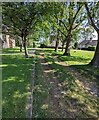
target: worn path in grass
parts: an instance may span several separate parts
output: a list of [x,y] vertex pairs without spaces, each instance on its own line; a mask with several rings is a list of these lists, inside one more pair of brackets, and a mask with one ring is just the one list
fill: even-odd
[[[48,100],[49,102],[50,103],[48,107],[49,107],[50,115],[49,117],[56,118],[74,118],[74,114],[70,113],[71,112],[67,110],[67,107],[65,103],[69,101],[66,101],[62,96],[62,90],[60,85],[59,87],[59,83],[56,76],[54,75],[53,71],[49,66],[44,59],[44,56],[42,52],[40,55],[41,66],[42,65],[44,73],[44,77],[46,78],[47,84],[49,84],[50,87],[49,92],[49,100],[47,98],[47,102],[48,104]],[[70,105],[70,103],[67,104]]]
[[[47,85],[48,83],[50,87],[49,90],[49,97],[47,101],[48,102],[49,100],[49,108],[50,114],[49,112],[50,117],[57,118],[74,118],[78,116],[79,118],[79,116],[83,118],[83,117],[87,118],[88,117],[93,117],[91,116],[85,112],[86,106],[85,107],[83,106],[79,105],[79,103],[75,100],[77,99],[74,99],[66,97],[66,85],[65,87],[65,91],[64,88],[60,83],[58,79],[59,79],[58,75],[55,75],[54,71],[53,70],[48,64],[45,60],[44,57],[44,53],[41,52],[40,55],[40,59],[42,66],[44,74],[44,78],[45,77],[47,81]],[[61,61],[55,57],[54,56],[54,60],[58,62],[58,64],[59,64],[64,68],[68,70],[77,80],[76,81],[78,86],[84,90],[84,92],[85,92],[95,97],[97,96],[97,87],[96,82],[91,82],[93,81],[85,82],[88,81],[88,78],[83,75],[82,75],[74,69],[70,68],[72,67],[67,66],[67,64],[66,63]],[[94,115],[97,116],[97,115],[98,114]],[[84,109],[82,108],[84,107]]]
[[57,62],[61,65],[71,73],[72,73],[73,76],[77,78],[79,83],[78,83],[80,86],[81,87],[88,93],[94,96],[97,96],[98,86],[97,88],[96,78],[91,78],[91,81],[89,77],[90,76],[86,76],[82,75],[83,74],[77,71],[77,70],[72,67],[71,67],[67,64],[56,57],[52,57],[57,61],[59,61]]

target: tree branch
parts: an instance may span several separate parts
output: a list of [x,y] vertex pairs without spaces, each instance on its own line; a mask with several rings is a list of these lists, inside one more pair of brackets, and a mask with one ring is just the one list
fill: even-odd
[[81,5],[78,9],[74,17],[73,16],[73,20],[72,24],[73,24],[76,18],[76,17],[78,14],[83,5]]
[[99,30],[96,26],[92,18],[91,14],[87,5],[87,3],[85,3],[85,5],[87,12],[88,17],[90,18],[91,24],[95,30],[99,32]]
[[12,18],[11,16],[10,19],[12,22],[14,27],[21,31],[21,29],[16,26],[16,24]]
[[68,31],[67,27],[63,21],[61,20],[59,21],[63,24],[67,31]]
[[76,13],[73,18],[73,20],[70,26],[70,30],[71,30],[74,22],[79,12],[83,5],[81,5],[78,9]]
[[64,32],[63,32],[59,29],[60,32],[66,37],[67,37]]

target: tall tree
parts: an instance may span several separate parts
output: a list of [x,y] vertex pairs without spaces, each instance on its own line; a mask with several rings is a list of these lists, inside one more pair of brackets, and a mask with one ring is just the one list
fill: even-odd
[[26,39],[29,34],[35,25],[37,21],[37,17],[45,11],[42,10],[42,6],[41,7],[38,5],[42,5],[39,3],[29,2],[23,2],[19,3],[4,3],[3,6],[3,23],[9,27],[10,28],[14,28],[12,29],[16,31],[16,35],[17,33],[22,39],[23,46],[25,51],[25,56],[27,59],[28,55],[28,54],[26,46],[27,39]]
[[70,54],[70,46],[72,39],[73,33],[72,35],[73,30],[75,30],[82,22],[84,18],[84,14],[82,13],[80,13],[81,7],[82,9],[83,4],[80,3],[68,2],[68,4],[64,6],[68,8],[67,9],[68,13],[66,15],[64,20],[62,21],[61,21],[66,29],[67,31],[67,35],[66,44],[65,51],[63,55],[69,56]]
[[89,22],[94,29],[96,30],[98,39],[97,42],[96,50],[93,58],[90,63],[90,65],[91,65],[95,67],[99,68],[99,2],[93,2],[95,3],[92,2],[90,3],[85,3],[85,7],[87,11],[87,14],[89,18]]

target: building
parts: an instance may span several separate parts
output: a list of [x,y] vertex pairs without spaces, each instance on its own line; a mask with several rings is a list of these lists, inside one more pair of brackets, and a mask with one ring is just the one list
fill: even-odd
[[2,25],[2,36],[0,38],[1,43],[0,41],[0,43],[3,49],[4,48],[14,48],[15,46],[15,39],[9,35],[7,33],[6,35],[7,29],[8,28],[4,25]]
[[[47,46],[55,47],[56,45],[57,37],[58,36],[53,33],[50,34],[50,38],[49,41],[50,39],[50,44]],[[59,45],[57,46],[62,47],[61,38],[61,37],[60,35]]]
[[3,45],[2,43],[2,48],[14,48],[15,46],[15,39],[11,38],[10,35],[3,34],[2,37]]
[[81,41],[78,45],[78,48],[86,48],[94,46],[98,45],[97,44],[97,40],[91,40],[93,39],[89,40],[85,40]]

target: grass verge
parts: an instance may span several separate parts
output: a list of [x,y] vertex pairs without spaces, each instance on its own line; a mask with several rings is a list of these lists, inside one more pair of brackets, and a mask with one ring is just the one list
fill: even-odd
[[35,73],[36,71],[34,86],[33,101],[33,117],[36,118],[44,118],[48,117],[48,111],[47,107],[46,100],[48,96],[48,85],[45,78],[44,79],[42,67],[40,61],[39,55],[37,51],[36,53],[36,69]]
[[[23,54],[24,53],[19,53],[19,49],[17,48],[13,49],[4,49],[2,55],[2,65],[0,67],[2,67],[2,117],[5,118],[24,118],[26,117],[27,107],[27,98],[29,94],[29,92],[28,94],[30,84],[31,76],[32,67],[33,61],[33,57],[30,57],[26,59]],[[17,54],[14,54],[15,53]]]

